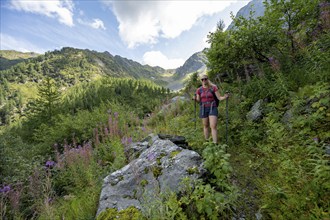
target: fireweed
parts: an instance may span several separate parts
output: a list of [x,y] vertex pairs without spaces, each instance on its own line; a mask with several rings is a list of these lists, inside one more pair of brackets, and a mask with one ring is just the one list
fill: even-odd
[[6,219],[6,217],[11,216],[14,218],[20,215],[21,197],[22,197],[23,189],[23,185],[22,183],[18,183],[14,185],[4,185],[4,186],[0,188],[0,215],[1,219]]

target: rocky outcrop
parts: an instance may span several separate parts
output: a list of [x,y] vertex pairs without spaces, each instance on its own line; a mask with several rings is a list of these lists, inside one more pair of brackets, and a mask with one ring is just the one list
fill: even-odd
[[285,126],[289,128],[290,130],[292,127],[292,123],[291,123],[293,116],[293,109],[291,108],[289,108],[284,114],[282,118],[281,122],[285,124]]
[[253,106],[249,112],[248,112],[246,116],[247,120],[255,122],[256,121],[260,120],[262,118],[263,108],[263,100],[258,100]]
[[175,74],[176,78],[181,78],[190,73],[198,72],[199,73],[205,73],[205,72],[207,68],[206,66],[207,62],[207,58],[203,51],[202,51],[195,53],[190,57],[185,62],[183,66],[181,66],[175,70]]
[[[193,151],[182,148],[173,143],[170,139],[173,138],[166,135],[155,135],[151,134],[144,141],[132,144],[130,148],[134,154],[136,159],[134,159],[123,168],[112,173],[104,179],[98,208],[97,215],[108,208],[114,208],[120,211],[132,206],[141,209],[141,205],[145,202],[145,199],[152,200],[153,197],[158,195],[167,191],[178,192],[181,180],[186,177],[193,179],[200,178],[205,172],[202,163],[202,159],[200,155]],[[174,137],[174,140],[178,140],[180,143],[184,142],[181,137]]]
[[[236,18],[240,17],[241,16],[247,19],[250,17],[250,12],[252,11],[254,12],[253,17],[254,18],[256,18],[264,15],[265,9],[264,3],[263,5],[264,0],[252,0],[245,6],[240,9],[237,13],[235,17]],[[234,29],[235,27],[234,22],[233,22],[228,26],[227,30]]]

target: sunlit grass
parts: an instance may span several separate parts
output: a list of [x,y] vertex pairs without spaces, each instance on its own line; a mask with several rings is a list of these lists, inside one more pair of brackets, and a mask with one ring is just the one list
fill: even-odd
[[166,72],[164,73],[159,76],[167,78],[174,77],[172,76],[176,73],[172,72]]
[[15,91],[15,90],[20,92],[25,101],[29,99],[33,99],[37,97],[37,90],[38,92],[37,86],[38,84],[34,82],[27,82],[23,84],[21,84],[13,83],[9,84],[9,88],[11,91]]

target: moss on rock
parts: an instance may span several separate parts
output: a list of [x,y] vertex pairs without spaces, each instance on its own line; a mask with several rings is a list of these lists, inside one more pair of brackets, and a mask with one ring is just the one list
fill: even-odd
[[117,211],[117,210],[113,208],[109,208],[105,210],[98,215],[97,220],[113,220],[117,219],[126,220],[136,220],[143,219],[143,215],[142,215],[141,211],[136,208],[132,206],[128,208],[120,211]]

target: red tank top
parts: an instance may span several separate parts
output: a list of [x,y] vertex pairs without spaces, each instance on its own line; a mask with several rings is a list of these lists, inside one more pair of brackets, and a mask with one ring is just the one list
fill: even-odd
[[[212,93],[211,88],[207,88],[199,87],[196,92],[200,97],[200,102],[206,107],[210,107],[212,103],[212,106],[216,106],[216,101],[215,103],[214,95]],[[212,89],[214,93],[219,90],[218,89],[217,86],[213,86]]]

